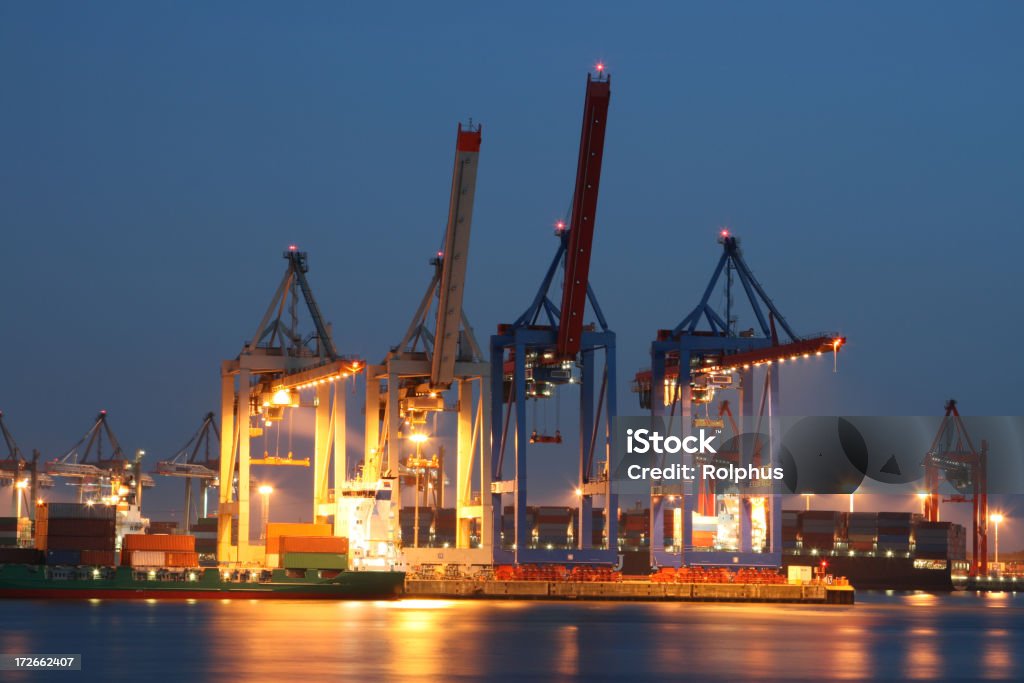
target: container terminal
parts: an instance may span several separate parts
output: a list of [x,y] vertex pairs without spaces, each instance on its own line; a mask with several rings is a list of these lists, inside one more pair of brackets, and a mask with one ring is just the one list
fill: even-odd
[[[653,486],[646,504],[622,508],[610,474],[610,422],[617,414],[616,332],[602,311],[590,273],[612,79],[600,64],[586,82],[577,170],[569,214],[553,226],[556,246],[539,285],[488,339],[479,339],[463,306],[482,132],[480,123],[457,126],[448,219],[440,249],[432,256],[425,288],[399,342],[374,362],[342,353],[313,293],[308,255],[293,244],[284,252],[285,270],[264,314],[236,356],[221,362],[220,413],[208,412],[181,452],[152,464],[143,451],[125,452],[102,411],[82,438],[62,457],[24,456],[0,413],[6,456],[0,462],[0,483],[11,488],[16,515],[0,519],[0,597],[377,598],[401,595],[503,599],[710,600],[852,604],[854,587],[938,588],[1007,586],[1016,580],[1021,567],[988,563],[988,514],[985,441],[975,447],[951,400],[931,452],[923,455],[928,486],[921,494],[922,514],[784,510],[780,497],[668,484]],[[779,378],[787,363],[826,358],[834,364],[847,339],[837,331],[799,335],[755,276],[735,235],[723,228],[718,236],[721,252],[698,302],[678,323],[653,334],[650,367],[636,371],[631,384],[642,412],[695,428],[739,431],[736,421],[784,414]],[[252,522],[253,499],[270,495],[252,476],[253,468],[311,468],[311,524]],[[538,505],[530,496],[527,472],[564,442],[575,449],[565,468],[575,481],[575,506]],[[253,442],[284,427],[297,409],[313,411],[312,457],[258,451]],[[160,478],[184,482],[184,522],[163,523],[143,517],[143,493]],[[363,456],[348,454],[348,405],[363,380]],[[717,466],[760,464],[760,444],[700,457]],[[967,502],[973,509],[972,529],[938,519],[941,501]],[[78,503],[46,501],[58,480],[76,484]],[[563,428],[557,415],[559,396],[578,403],[578,420]],[[454,436],[454,454],[437,445],[440,432]],[[749,308],[752,327],[739,330],[739,306]],[[546,417],[554,402],[554,428]],[[444,499],[449,480],[455,496]]]

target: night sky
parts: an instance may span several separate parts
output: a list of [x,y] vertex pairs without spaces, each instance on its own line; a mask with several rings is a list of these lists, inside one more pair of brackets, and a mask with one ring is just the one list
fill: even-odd
[[[249,339],[284,269],[281,252],[291,243],[309,252],[313,287],[341,350],[377,362],[400,338],[428,280],[445,225],[456,123],[471,118],[484,125],[466,305],[480,340],[525,310],[556,247],[551,224],[566,217],[572,194],[585,76],[600,59],[612,75],[612,95],[591,279],[619,341],[620,414],[640,414],[628,380],[648,362],[648,345],[657,329],[674,326],[696,304],[721,250],[714,240],[723,225],[741,237],[747,261],[798,333],[837,329],[850,338],[834,375],[830,359],[787,366],[781,385],[786,414],[935,415],[952,396],[967,414],[1022,414],[1021,363],[1014,350],[1024,331],[1018,298],[1024,204],[1024,93],[1020,3],[862,3],[850,8],[808,3],[703,3],[628,11],[618,3],[500,5],[409,3],[379,8],[350,3],[86,3],[0,4],[0,226],[3,236],[0,408],[24,451],[63,456],[102,408],[127,449],[172,456],[218,401],[219,365]],[[180,500],[179,482],[160,482],[149,516],[166,519]],[[303,485],[280,493],[274,518],[307,515]],[[565,473],[544,477],[558,497],[569,489],[570,460]]]

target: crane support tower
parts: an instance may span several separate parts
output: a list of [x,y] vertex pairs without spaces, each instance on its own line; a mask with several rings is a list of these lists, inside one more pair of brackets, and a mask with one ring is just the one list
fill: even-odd
[[[616,415],[615,333],[609,328],[589,281],[589,275],[610,93],[610,78],[599,65],[597,77],[588,74],[575,185],[569,224],[556,223],[557,251],[528,309],[513,323],[500,325],[490,341],[492,421],[493,481],[491,489],[497,562],[617,563],[617,499],[611,489],[608,464],[610,420]],[[532,532],[527,520],[527,465],[531,448],[555,448],[563,441],[560,429],[553,434],[540,433],[535,419],[533,432],[528,427],[527,401],[543,402],[566,384],[578,384],[580,407],[576,496],[579,516],[573,548],[531,548]],[[502,529],[501,515],[504,495],[512,495],[513,534],[505,536],[498,550]],[[596,544],[593,531],[594,497],[603,498],[603,533]],[[561,308],[552,301],[551,289],[560,265],[563,269]],[[597,323],[584,324],[587,301]],[[510,454],[511,476],[506,474],[505,454]]]
[[[264,562],[264,548],[250,545],[250,467],[255,464],[276,465],[305,464],[309,461],[290,457],[251,458],[251,440],[262,435],[264,428],[281,428],[289,410],[307,406],[315,408],[314,451],[313,518],[322,522],[338,515],[334,496],[347,466],[345,444],[345,405],[346,385],[365,366],[360,359],[338,354],[329,325],[324,321],[307,278],[308,266],[307,254],[292,246],[283,255],[287,263],[285,273],[251,340],[245,343],[238,356],[221,364],[221,449],[219,461],[218,560],[223,564],[258,564]],[[306,312],[313,329],[305,334],[299,330],[300,309]],[[237,519],[237,544],[232,541],[232,522]],[[302,391],[312,392],[312,401],[302,402]],[[330,487],[332,455],[334,488]]]
[[[837,354],[847,340],[834,332],[799,337],[787,322],[746,263],[739,246],[739,239],[723,228],[718,239],[724,250],[698,305],[673,329],[660,331],[651,346],[651,368],[636,373],[633,387],[642,408],[667,422],[671,433],[674,419],[682,434],[689,434],[699,427],[721,422],[727,417],[734,434],[737,420],[756,419],[755,432],[779,411],[779,371],[783,363],[826,353]],[[651,563],[655,566],[710,565],[780,566],[781,562],[781,503],[777,496],[729,495],[688,483],[651,486]],[[774,445],[741,440],[735,453],[720,452],[716,459],[758,466],[762,457],[770,458]],[[738,415],[725,406],[717,419],[702,415],[700,408],[709,406],[717,392],[738,392]],[[733,285],[738,280],[756,326],[737,332]],[[694,526],[700,520],[717,526],[713,545],[695,543]],[[725,313],[712,306],[711,299],[724,275]],[[665,521],[670,515],[674,521],[673,543],[665,546]],[[736,520],[725,534],[722,519]],[[757,381],[755,371],[764,371]]]
[[[403,481],[422,482],[424,456],[433,450],[435,454],[443,450],[428,423],[437,426],[438,416],[453,412],[456,417],[456,468],[455,485],[456,534],[454,548],[414,548],[411,539],[404,539],[404,557],[409,564],[435,563],[473,565],[486,565],[492,563],[491,510],[486,495],[490,488],[490,452],[486,437],[490,432],[490,366],[483,357],[463,306],[478,165],[482,136],[481,126],[470,123],[467,127],[458,126],[447,224],[442,248],[431,261],[434,273],[400,344],[388,353],[382,364],[369,366],[366,399],[366,455],[363,471],[364,485],[369,486],[382,479],[394,482],[393,500],[400,505]],[[392,515],[391,535],[399,536],[398,515]],[[437,486],[444,487],[444,472],[437,473]]]
[[940,486],[943,481],[948,482],[957,492],[946,498],[945,502],[972,503],[972,559],[970,572],[972,576],[988,576],[988,523],[989,519],[987,475],[988,443],[984,438],[980,442],[980,448],[975,447],[959,413],[956,401],[951,399],[945,403],[945,412],[938,431],[924,460],[926,490],[924,504],[925,518],[930,522],[939,522]]

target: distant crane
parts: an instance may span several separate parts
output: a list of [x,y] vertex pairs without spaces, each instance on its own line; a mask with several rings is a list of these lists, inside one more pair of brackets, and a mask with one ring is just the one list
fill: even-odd
[[19,506],[17,498],[22,497],[22,502],[26,504],[20,508],[28,511],[28,516],[33,517],[34,506],[31,502],[37,500],[39,488],[49,488],[53,486],[53,479],[44,473],[38,471],[39,452],[34,450],[31,461],[24,459],[17,443],[5,423],[3,412],[0,410],[0,434],[3,438],[7,453],[0,461],[0,485],[11,485],[16,510]]
[[[77,479],[80,501],[84,501],[85,491],[94,490],[102,496],[103,488],[110,488],[110,499],[123,500],[141,508],[142,488],[152,488],[155,484],[151,476],[141,471],[141,461],[145,451],[138,450],[134,458],[127,456],[109,425],[106,410],[101,410],[90,429],[83,436],[66,454],[45,463],[45,472],[51,476]],[[105,436],[108,446],[103,445]]]
[[220,464],[220,434],[213,411],[209,412],[204,418],[199,428],[173,458],[158,462],[155,474],[162,476],[184,478],[185,495],[182,533],[188,533],[192,518],[191,512],[192,508],[193,479],[199,479],[203,518],[208,515],[207,500],[207,489],[218,484]]
[[924,459],[925,479],[926,490],[924,504],[925,518],[931,522],[939,521],[940,486],[943,480],[948,482],[958,493],[946,498],[945,502],[967,503],[972,503],[972,552],[971,575],[988,575],[988,490],[987,475],[988,443],[984,438],[980,442],[980,448],[976,448],[968,433],[958,410],[956,401],[951,399],[945,403],[945,413],[937,433]]
[[[506,539],[503,554],[519,562],[591,562],[614,563],[617,559],[617,496],[612,492],[608,468],[610,420],[616,415],[615,335],[609,327],[590,284],[589,274],[610,95],[610,79],[601,65],[595,77],[588,73],[576,177],[569,223],[557,222],[558,249],[528,309],[511,324],[502,324],[491,338],[492,423],[494,538],[500,538],[502,495],[513,495],[514,539]],[[580,387],[580,414],[576,492],[579,500],[578,549],[550,551],[529,548],[532,534],[527,519],[527,463],[530,444],[561,443],[560,428],[554,435],[528,430],[527,399],[542,399],[552,396],[558,386],[577,383]],[[603,548],[592,548],[593,497],[603,497],[606,539]],[[555,306],[551,291],[559,266],[563,269],[561,306]],[[504,473],[506,453],[510,451],[515,473],[510,477]],[[583,323],[588,301],[598,324]],[[516,430],[508,434],[513,422]]]
[[[456,538],[455,549],[413,549],[414,543],[405,543],[405,556],[411,562],[437,561],[488,564],[492,561],[492,509],[484,501],[490,490],[491,454],[485,435],[490,433],[491,387],[487,380],[490,368],[483,355],[463,306],[482,130],[471,123],[465,127],[458,125],[447,223],[441,249],[431,261],[434,272],[400,344],[389,352],[382,364],[369,366],[366,399],[366,455],[362,474],[367,485],[383,478],[394,478],[400,489],[394,500],[400,502],[402,481],[411,476],[415,482],[426,469],[436,477],[435,495],[441,496],[445,477],[442,460],[433,468],[424,466],[420,451],[427,439],[427,418],[449,412],[456,413]],[[410,439],[416,442],[416,456],[401,460],[402,443]],[[456,394],[454,404],[444,400],[454,385]],[[471,543],[471,531],[475,524],[480,536],[475,544]],[[392,532],[400,533],[396,522]]]

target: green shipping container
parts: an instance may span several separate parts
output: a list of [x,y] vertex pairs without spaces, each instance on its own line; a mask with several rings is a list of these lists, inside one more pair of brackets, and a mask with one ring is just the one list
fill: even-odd
[[282,566],[287,569],[328,569],[347,570],[347,555],[343,554],[297,552],[293,553],[284,553]]

